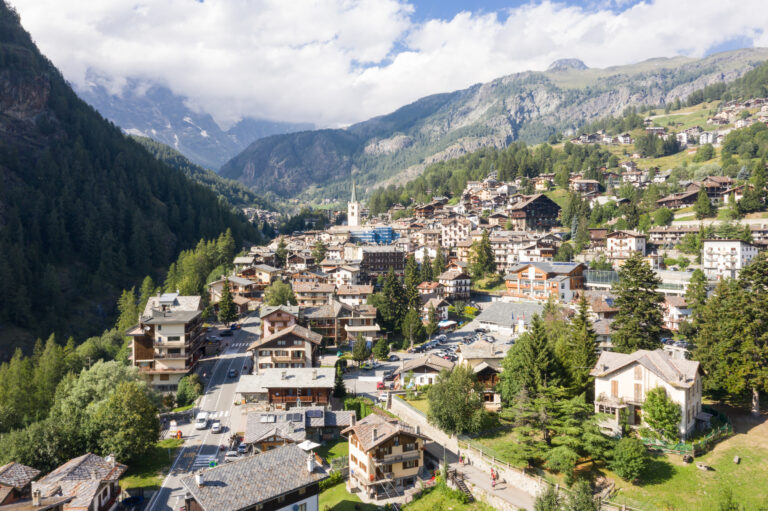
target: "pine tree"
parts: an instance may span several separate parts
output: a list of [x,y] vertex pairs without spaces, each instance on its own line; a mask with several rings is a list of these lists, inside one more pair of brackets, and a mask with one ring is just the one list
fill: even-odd
[[139,293],[139,302],[137,308],[139,313],[142,314],[150,297],[154,296],[157,292],[157,288],[153,280],[150,276],[146,276],[142,282]]
[[343,376],[341,365],[337,363],[336,366],[336,372],[334,382],[334,387],[332,392],[334,397],[342,399],[346,396],[347,392]]
[[362,335],[358,335],[353,347],[352,352],[352,359],[358,363],[358,366],[364,361],[368,359],[371,355],[371,351],[368,347],[366,342],[363,338]]
[[417,309],[410,308],[406,314],[402,322],[401,330],[403,337],[403,347],[407,346],[411,347],[415,344],[423,342],[426,338],[426,332],[419,313]]
[[592,383],[593,379],[589,374],[597,361],[596,346],[596,336],[588,314],[588,303],[583,294],[578,304],[578,311],[570,326],[567,344],[568,350],[568,372],[576,395],[586,391],[588,395],[593,388]]
[[420,282],[432,282],[434,278],[432,262],[428,254],[428,251],[425,247],[421,266],[420,271]]
[[278,268],[284,268],[287,260],[287,246],[285,242],[284,238],[281,237],[278,243],[278,245],[275,251],[275,261]]
[[435,258],[433,262],[433,279],[437,279],[444,271],[445,273],[446,266],[442,250],[437,250]]
[[136,300],[135,289],[131,288],[130,290],[124,290],[119,298],[118,303],[119,317],[116,326],[119,332],[124,333],[131,327],[137,324],[139,319],[139,312]]
[[531,324],[530,330],[522,335],[507,353],[502,363],[504,369],[500,377],[500,387],[502,398],[506,403],[511,403],[522,389],[526,389],[532,393],[538,393],[548,386],[555,386],[559,383],[561,370],[558,364],[545,330],[544,323],[538,315],[534,315]]
[[420,277],[418,265],[413,254],[409,254],[406,259],[406,263],[404,273],[404,285],[407,304],[408,308],[418,308],[420,304],[420,298],[417,285],[420,283]]
[[430,304],[428,312],[428,322],[425,327],[426,335],[430,338],[437,332],[439,319],[436,310],[433,305]]
[[708,294],[708,285],[707,280],[704,274],[699,268],[692,272],[685,296],[688,307],[691,309],[691,319],[695,327],[699,323],[704,305],[705,306]]
[[617,296],[615,303],[618,310],[612,325],[612,342],[615,350],[624,353],[631,353],[640,349],[654,350],[660,347],[660,340],[663,330],[663,318],[661,309],[662,295],[656,291],[661,282],[655,273],[643,259],[639,252],[634,252],[625,262],[619,271],[619,280],[614,285],[614,292]]
[[484,277],[489,274],[495,273],[496,268],[494,252],[490,243],[488,231],[484,230],[480,240],[473,243],[470,252],[470,271],[473,277],[479,279]]
[[45,417],[53,403],[57,386],[68,370],[63,348],[56,343],[54,335],[52,334],[47,340],[44,348],[42,352],[36,360],[34,366],[34,382],[36,407],[38,412],[38,418]]
[[378,311],[381,315],[384,328],[389,332],[394,332],[399,329],[407,310],[407,299],[405,290],[395,274],[393,269],[390,270],[385,277],[381,292],[382,296]]
[[375,344],[372,351],[374,356],[379,360],[385,360],[388,358],[390,350],[389,345],[386,339],[381,338]]
[[315,260],[315,264],[320,264],[325,258],[327,251],[326,247],[321,240],[318,239],[315,243],[312,250],[312,256]]
[[697,199],[694,205],[694,211],[696,214],[697,219],[702,219],[707,217],[712,216],[712,206],[709,198],[703,188],[698,191]]
[[218,318],[221,323],[228,324],[237,320],[238,316],[238,313],[232,298],[228,279],[225,279],[220,300],[218,304]]

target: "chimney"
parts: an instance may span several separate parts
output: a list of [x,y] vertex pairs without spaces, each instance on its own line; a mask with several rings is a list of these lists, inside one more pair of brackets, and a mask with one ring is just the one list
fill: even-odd
[[312,371],[312,380],[316,380],[317,378],[317,371],[318,370],[314,369]]
[[106,458],[105,460],[109,463],[112,468],[114,468],[116,465],[116,458],[114,453],[110,453]]
[[356,413],[353,413],[353,414],[350,419],[350,424],[351,426],[355,426],[356,424]]
[[421,426],[417,425],[416,424],[415,431],[417,435],[420,434],[420,427]]
[[281,378],[282,380],[286,380],[287,378],[287,371],[282,371],[281,374]]
[[311,452],[308,454],[307,461],[307,470],[310,474],[314,472],[315,468],[315,461],[314,456]]
[[204,486],[204,476],[202,471],[200,471],[195,474],[195,478],[196,484],[200,487]]
[[41,491],[38,489],[34,489],[31,494],[32,500],[32,505],[36,507],[41,505]]
[[375,441],[377,437],[377,429],[375,428],[373,428],[372,433],[372,437],[373,441]]

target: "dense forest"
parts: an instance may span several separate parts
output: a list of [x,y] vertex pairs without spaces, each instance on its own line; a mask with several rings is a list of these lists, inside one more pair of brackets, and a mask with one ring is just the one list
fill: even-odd
[[145,137],[132,136],[132,138],[140,144],[160,161],[180,171],[190,179],[209,188],[225,199],[232,205],[236,207],[254,207],[271,210],[276,210],[276,206],[272,202],[256,193],[237,181],[221,177],[213,171],[205,168],[192,162],[179,152],[167,145]]
[[0,297],[0,354],[9,357],[12,345],[30,347],[32,335],[75,334],[81,337],[102,331],[113,321],[114,301],[121,288],[129,287],[144,276],[165,269],[181,250],[194,246],[201,237],[214,238],[229,228],[237,245],[260,240],[260,232],[209,189],[196,183],[159,161],[77,97],[51,63],[41,55],[20,24],[17,14],[4,3],[0,3],[0,181]]

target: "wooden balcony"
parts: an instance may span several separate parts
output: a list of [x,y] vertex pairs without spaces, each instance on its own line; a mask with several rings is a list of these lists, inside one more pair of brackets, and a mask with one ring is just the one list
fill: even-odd
[[323,396],[270,396],[270,403],[307,403],[328,404],[328,401],[327,397]]
[[373,463],[376,465],[387,465],[419,459],[421,458],[421,451],[417,449],[415,450],[402,453],[380,456],[372,458]]

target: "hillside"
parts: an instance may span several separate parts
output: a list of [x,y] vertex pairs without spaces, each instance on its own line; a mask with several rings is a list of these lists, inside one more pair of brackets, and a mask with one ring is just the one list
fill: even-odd
[[143,276],[165,269],[181,250],[195,245],[201,237],[214,238],[230,227],[237,243],[259,240],[255,228],[223,202],[212,191],[187,179],[183,174],[161,163],[75,95],[56,68],[39,52],[13,10],[0,1],[0,187],[0,329],[0,355],[9,356],[13,345],[29,346],[33,337],[52,333],[82,336],[97,333],[113,323],[113,308],[118,290],[137,284]]
[[88,103],[96,108],[102,115],[122,128],[126,133],[150,138],[176,149],[192,161],[207,168],[216,169],[257,139],[272,135],[312,129],[312,125],[308,123],[285,123],[261,119],[245,118],[227,129],[222,129],[210,114],[190,107],[185,98],[176,95],[165,87],[129,79],[122,94],[116,95],[100,84],[98,77],[92,77],[90,86],[76,89],[77,94]]
[[233,206],[238,208],[247,207],[254,207],[271,210],[276,210],[275,205],[265,198],[259,195],[241,183],[233,180],[224,178],[210,170],[192,162],[179,152],[164,144],[149,138],[137,136],[130,136],[160,161],[180,171],[190,179],[211,189]]
[[576,61],[559,62],[551,71],[518,73],[459,91],[423,98],[392,113],[338,130],[320,130],[268,137],[255,142],[221,168],[220,174],[260,190],[269,190],[286,197],[301,195],[306,198],[346,198],[353,179],[368,190],[378,185],[400,182],[419,174],[427,164],[457,157],[484,147],[506,147],[511,141],[542,142],[554,133],[576,128],[585,122],[610,115],[619,115],[628,105],[658,105],[681,98],[712,83],[738,78],[768,57],[768,49],[744,49],[713,55],[699,60],[688,58],[654,59],[634,65],[599,69],[586,69]]

